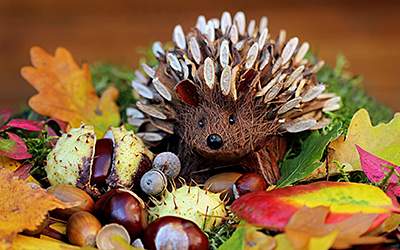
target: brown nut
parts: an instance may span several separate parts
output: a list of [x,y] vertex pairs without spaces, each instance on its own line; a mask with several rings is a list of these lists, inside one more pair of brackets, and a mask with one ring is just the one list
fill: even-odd
[[129,190],[123,189],[115,189],[109,191],[100,197],[95,206],[95,212],[96,217],[100,220],[103,225],[111,223],[117,223],[125,227],[128,231],[132,239],[136,239],[141,235],[148,224],[148,213],[145,207],[144,203],[136,194]]
[[102,227],[101,223],[97,219],[96,217],[89,213],[84,211],[79,211],[81,212],[74,213],[68,220],[66,228],[66,232],[68,239],[72,244],[77,245],[82,247],[85,246],[96,246],[96,236],[98,232]]
[[215,175],[210,177],[205,183],[205,188],[215,193],[221,193],[220,197],[222,201],[225,197],[225,200],[229,200],[231,203],[235,198],[232,189],[234,184],[243,174],[235,172],[227,172],[218,174]]
[[108,138],[102,138],[98,139],[95,145],[95,152],[92,169],[92,173],[90,183],[91,185],[96,187],[97,189],[106,188],[106,180],[110,173],[112,164],[114,147],[113,149],[113,140]]
[[51,216],[59,219],[66,220],[73,214],[80,211],[94,212],[94,202],[92,198],[84,191],[76,187],[69,185],[61,184],[59,185],[50,186],[47,190],[47,193],[53,194],[60,200],[64,202],[79,202],[80,204],[74,207],[63,209],[56,209],[50,212]]
[[142,239],[146,249],[152,250],[161,249],[184,249],[209,250],[209,242],[206,236],[196,224],[191,221],[187,220],[183,218],[172,216],[163,216],[150,223],[146,229],[143,235]]
[[233,187],[233,192],[235,196],[236,199],[248,193],[260,191],[265,191],[267,187],[267,185],[265,181],[259,174],[255,173],[246,173],[238,179],[235,183]]

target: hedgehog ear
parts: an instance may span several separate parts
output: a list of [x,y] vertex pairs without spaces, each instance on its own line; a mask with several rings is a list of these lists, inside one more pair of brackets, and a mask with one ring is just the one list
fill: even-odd
[[189,79],[185,79],[180,82],[175,86],[174,90],[179,100],[193,107],[197,107],[198,106],[199,98],[199,93],[197,92],[197,88],[195,84],[190,80]]

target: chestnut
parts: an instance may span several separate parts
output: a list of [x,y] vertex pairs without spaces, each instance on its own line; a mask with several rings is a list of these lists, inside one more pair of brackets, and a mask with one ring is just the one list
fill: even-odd
[[220,195],[220,199],[223,200],[227,200],[231,202],[235,199],[232,189],[234,184],[243,174],[235,172],[226,172],[218,174],[217,174],[210,177],[204,184],[205,188],[212,192],[217,193],[221,193]]
[[130,235],[131,239],[136,239],[141,235],[148,224],[148,213],[145,207],[145,205],[141,198],[131,191],[124,189],[114,189],[109,191],[100,197],[95,206],[94,214],[100,221],[103,225],[111,223],[116,223],[124,226]]
[[113,140],[109,138],[102,138],[97,140],[95,147],[95,153],[92,168],[92,172],[90,184],[97,187],[98,189],[107,187],[106,180],[109,175],[111,171],[111,167],[113,158],[113,150],[114,152]]
[[96,236],[98,231],[103,227],[96,217],[89,213],[84,211],[82,211],[73,214],[68,220],[66,227],[66,232],[68,239],[72,244],[77,245],[82,247],[85,246],[96,246]]
[[83,190],[73,186],[64,184],[61,184],[48,187],[46,191],[48,193],[53,194],[60,200],[64,202],[80,202],[80,204],[76,206],[70,208],[62,209],[56,209],[50,212],[51,216],[59,219],[66,220],[73,214],[80,211],[94,212],[94,202],[92,198]]
[[171,216],[163,216],[151,222],[144,232],[142,239],[146,249],[152,250],[171,249],[205,250],[209,250],[209,242],[207,237],[197,225],[191,221],[179,217]]
[[233,187],[233,192],[234,194],[236,199],[248,193],[260,191],[264,191],[267,189],[267,185],[265,181],[259,174],[255,173],[247,173],[243,175],[238,179],[237,179]]

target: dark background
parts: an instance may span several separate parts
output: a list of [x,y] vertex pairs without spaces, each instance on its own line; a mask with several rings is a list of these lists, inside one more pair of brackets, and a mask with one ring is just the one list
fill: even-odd
[[301,42],[308,41],[314,49],[318,48],[318,56],[334,67],[337,52],[343,53],[351,64],[348,70],[355,75],[364,75],[363,84],[367,92],[396,111],[400,111],[400,51],[400,1],[338,1],[328,0],[324,1],[310,0],[259,1],[253,0],[205,1],[117,0],[113,1],[91,0],[71,0],[65,1],[43,0],[0,0],[0,109],[11,108],[15,114],[21,105],[37,92],[20,76],[20,67],[31,65],[28,50],[33,46],[40,46],[53,55],[57,46],[62,46],[71,51],[78,63],[104,61],[117,65],[125,64],[134,69],[138,67],[140,56],[138,48],[149,47],[152,42],[158,40],[164,43],[171,40],[172,30],[176,24],[182,24],[185,34],[195,23],[198,15],[203,14],[208,19],[221,16],[222,12],[226,10],[231,12],[232,16],[239,10],[245,11],[247,22],[254,18],[258,23],[263,14],[269,18],[269,30],[274,38],[282,27],[288,31],[288,38],[298,36]]

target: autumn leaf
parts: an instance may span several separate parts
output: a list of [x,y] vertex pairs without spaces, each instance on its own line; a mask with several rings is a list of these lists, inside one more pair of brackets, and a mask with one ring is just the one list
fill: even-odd
[[260,229],[252,225],[241,222],[237,227],[235,231],[229,239],[217,249],[219,250],[264,250],[273,249],[276,247],[276,243],[273,237],[270,236],[257,230]]
[[371,227],[373,229],[382,223],[393,212],[400,213],[400,208],[393,205],[392,200],[380,189],[374,186],[356,183],[343,183],[322,181],[313,183],[306,185],[301,185],[247,194],[234,201],[230,207],[230,209],[234,214],[252,224],[258,226],[268,229],[279,230],[283,230],[293,214],[304,205],[308,207],[324,206],[329,207],[329,211],[326,223],[338,223],[360,212],[368,214],[373,213],[379,214]]
[[400,113],[396,113],[391,121],[386,124],[380,124],[374,127],[372,125],[368,113],[364,108],[354,114],[345,139],[343,135],[336,140],[330,143],[331,150],[329,152],[330,165],[335,160],[351,169],[358,170],[362,170],[359,155],[357,151],[356,145],[372,154],[393,164],[400,165]]
[[[384,167],[384,165],[392,166],[398,173],[400,173],[400,169],[399,167],[372,154],[364,150],[360,147],[356,145],[357,150],[359,155],[362,168],[362,169],[370,181],[378,183],[383,180],[386,176],[385,172],[389,172],[389,169]],[[399,181],[399,178],[394,174],[392,174],[387,182],[391,183],[395,183]]]
[[[56,241],[49,239],[40,239],[33,237],[21,235],[18,234],[15,239],[14,242],[13,247],[10,249],[17,250],[74,250],[83,249],[77,246],[72,245],[58,241]],[[94,250],[97,248],[91,247],[85,247],[84,249],[89,250]]]
[[[359,245],[383,243],[389,241],[384,237],[379,237],[364,235],[367,232],[378,216],[378,214],[371,214],[357,213],[345,220],[335,224],[327,224],[326,219],[329,213],[329,208],[321,206],[312,208],[310,208],[303,206],[292,216],[285,228],[285,233],[287,238],[295,249],[328,249],[332,247],[336,249],[343,249],[351,247],[353,245]],[[325,244],[322,248],[321,244]]]
[[[13,176],[15,176],[15,173],[21,170],[21,168],[22,164],[18,161],[14,159],[12,159],[0,153],[0,169],[2,169],[9,170],[13,172]],[[22,179],[27,181],[25,182],[28,182],[38,184],[40,187],[40,183],[30,175],[27,175],[26,171],[24,169],[24,175]],[[19,174],[18,174],[19,176],[21,175]],[[21,179],[21,177],[18,178]]]
[[18,233],[26,229],[33,230],[44,220],[48,211],[58,208],[65,208],[76,204],[68,204],[56,199],[54,195],[46,193],[46,190],[39,188],[33,189],[24,181],[13,177],[13,172],[8,170],[0,169],[0,212],[0,239],[3,239],[0,243],[0,249],[10,249],[14,239]]
[[119,94],[117,88],[111,87],[104,92],[100,99],[97,95],[92,82],[90,70],[86,63],[83,64],[81,69],[74,60],[70,52],[64,48],[57,48],[54,57],[45,52],[42,48],[36,47],[32,47],[30,51],[32,63],[33,67],[22,67],[21,72],[22,76],[40,93],[30,98],[29,105],[37,112],[42,115],[60,119],[64,121],[68,121],[72,127],[79,127],[82,123],[89,124],[94,126],[98,134],[103,135],[110,125],[117,127],[120,123],[119,108],[115,102]]

